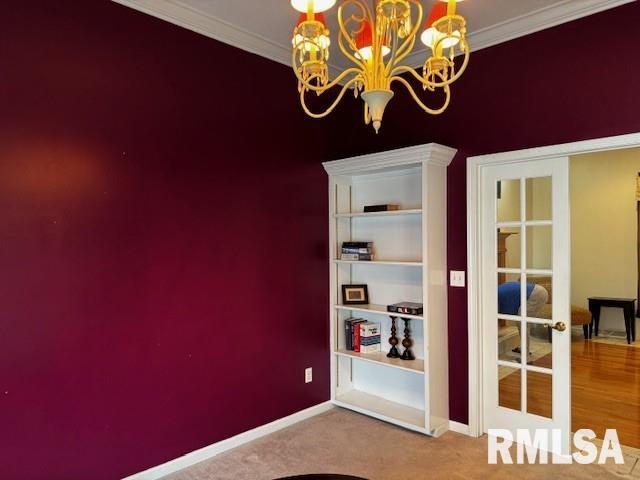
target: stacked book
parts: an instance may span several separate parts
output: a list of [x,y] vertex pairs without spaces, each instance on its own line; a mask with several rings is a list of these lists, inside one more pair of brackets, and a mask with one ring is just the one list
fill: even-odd
[[373,242],[343,242],[342,245],[341,260],[352,261],[373,261]]
[[419,315],[423,314],[423,303],[407,302],[399,302],[401,303],[392,304],[387,306],[387,311],[402,314]]
[[350,318],[345,321],[345,345],[347,350],[362,353],[371,353],[381,351],[381,339],[380,324],[372,322],[359,318]]

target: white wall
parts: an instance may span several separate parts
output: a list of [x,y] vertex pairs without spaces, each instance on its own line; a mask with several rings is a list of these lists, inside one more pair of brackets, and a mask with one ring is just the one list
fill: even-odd
[[[572,303],[587,309],[589,296],[604,296],[637,298],[637,217],[635,192],[637,175],[640,170],[640,149],[627,150],[577,156],[570,159],[570,169],[572,260]],[[624,331],[623,317],[620,309],[602,309],[600,328]]]

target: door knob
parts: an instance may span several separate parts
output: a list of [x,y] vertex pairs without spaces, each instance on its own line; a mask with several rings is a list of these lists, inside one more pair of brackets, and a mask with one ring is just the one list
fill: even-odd
[[545,326],[550,329],[554,329],[560,332],[562,332],[566,330],[566,324],[563,322],[556,322],[555,324],[549,323]]

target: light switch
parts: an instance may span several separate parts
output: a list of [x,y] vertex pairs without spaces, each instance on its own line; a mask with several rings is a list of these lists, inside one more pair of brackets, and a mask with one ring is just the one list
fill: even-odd
[[465,287],[465,271],[452,271],[454,270],[450,271],[450,286],[453,287]]

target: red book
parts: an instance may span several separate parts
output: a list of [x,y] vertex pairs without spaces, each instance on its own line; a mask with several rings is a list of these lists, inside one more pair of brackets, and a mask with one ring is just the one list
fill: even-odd
[[356,352],[360,352],[360,350],[361,324],[359,323],[355,325],[354,324],[353,335],[353,351]]

